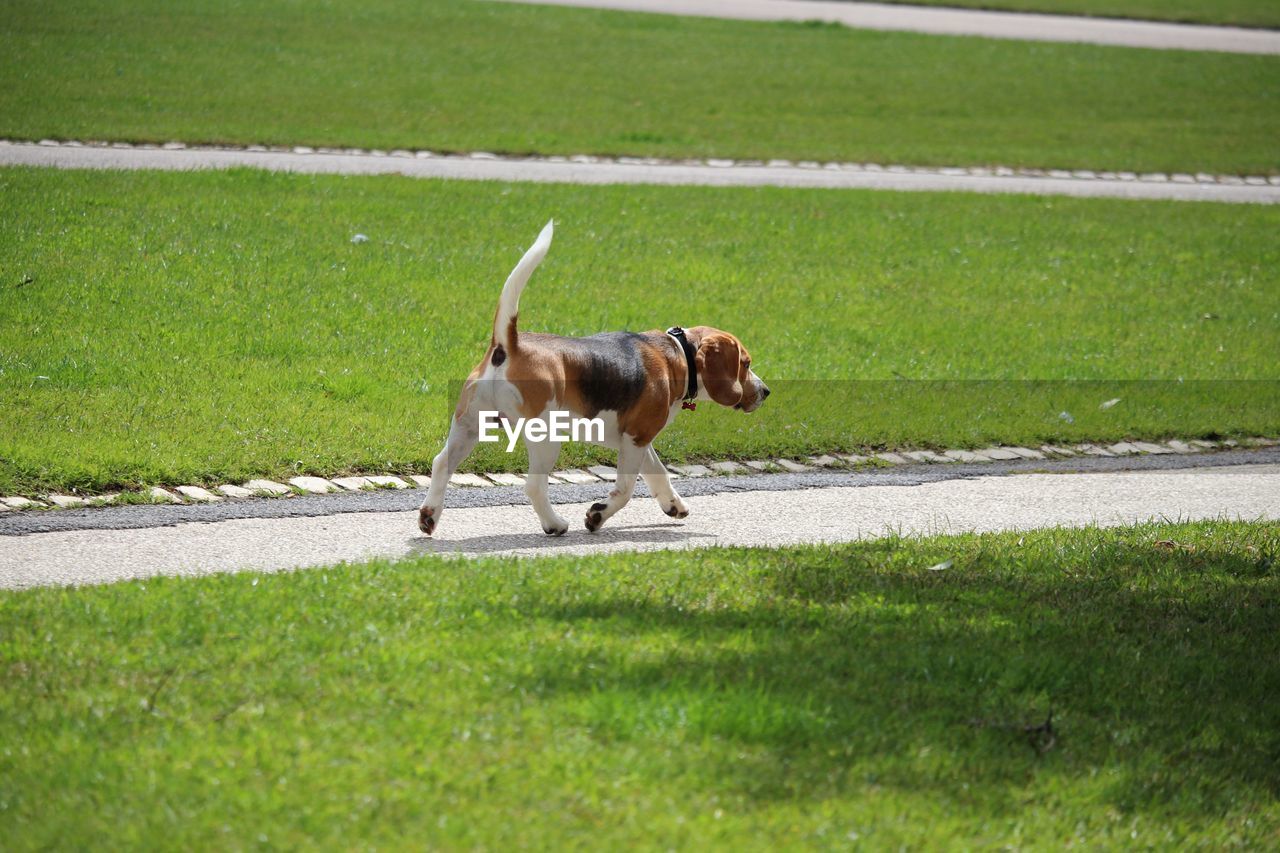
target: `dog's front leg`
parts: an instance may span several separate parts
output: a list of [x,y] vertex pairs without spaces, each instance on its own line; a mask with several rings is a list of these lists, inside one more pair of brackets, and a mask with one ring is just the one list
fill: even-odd
[[560,443],[551,440],[531,441],[526,437],[525,441],[529,462],[529,468],[525,490],[539,518],[544,532],[550,535],[562,535],[568,530],[568,522],[555,511],[549,500],[548,493],[548,475],[554,467],[560,452]]
[[651,493],[658,502],[664,513],[675,518],[685,518],[689,513],[688,508],[671,484],[669,474],[650,444],[641,467],[641,473]]
[[606,502],[593,504],[586,514],[585,524],[588,531],[595,531],[630,500],[647,450],[647,446],[639,447],[631,443],[630,439],[624,435],[618,453],[617,477],[615,487],[611,491]]
[[433,460],[430,484],[427,495],[419,511],[419,529],[428,536],[433,533],[443,512],[445,492],[450,478],[460,464],[474,448],[478,441],[479,435],[477,418],[473,412],[464,412],[453,419],[445,446]]

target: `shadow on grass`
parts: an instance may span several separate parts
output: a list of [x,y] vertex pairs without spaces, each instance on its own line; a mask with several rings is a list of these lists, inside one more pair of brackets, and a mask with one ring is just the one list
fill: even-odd
[[[571,624],[577,633],[629,638],[624,647],[586,644],[546,651],[524,685],[546,696],[577,696],[581,724],[604,741],[659,740],[727,745],[703,752],[720,762],[710,775],[753,799],[819,798],[887,786],[927,791],[954,805],[1010,815],[1069,790],[1118,809],[1201,819],[1280,795],[1280,610],[1275,591],[1276,557],[1111,541],[1067,562],[1046,546],[1029,555],[1005,547],[987,552],[977,539],[974,548],[942,572],[894,565],[895,543],[880,542],[764,559],[743,551],[742,582],[752,585],[743,605],[627,597],[579,597],[580,590],[525,603],[527,615]],[[1053,709],[1053,741],[1023,728],[1042,723]]]

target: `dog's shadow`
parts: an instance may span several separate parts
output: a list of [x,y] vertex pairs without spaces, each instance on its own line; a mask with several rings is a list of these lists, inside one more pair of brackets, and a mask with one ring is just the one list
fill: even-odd
[[426,554],[466,554],[475,555],[509,551],[542,551],[553,552],[560,549],[588,546],[603,546],[623,544],[664,545],[686,545],[698,538],[715,539],[714,534],[689,531],[680,526],[653,524],[607,527],[591,534],[583,529],[571,529],[562,536],[552,536],[542,533],[524,533],[481,536],[457,540],[439,540],[418,535],[407,540],[410,552]]

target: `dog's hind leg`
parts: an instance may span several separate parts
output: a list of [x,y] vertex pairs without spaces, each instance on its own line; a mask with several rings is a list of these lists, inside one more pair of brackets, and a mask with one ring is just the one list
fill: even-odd
[[609,518],[626,505],[633,493],[648,447],[634,445],[628,438],[624,436],[618,452],[617,478],[614,488],[610,492],[606,502],[592,504],[586,515],[585,524],[588,531],[594,532]]
[[568,530],[568,522],[556,512],[549,500],[548,493],[548,476],[555,465],[560,453],[560,443],[552,440],[530,441],[526,437],[525,441],[529,462],[529,467],[525,490],[541,523],[543,531],[550,535],[562,535]]
[[427,495],[419,511],[419,529],[428,536],[433,533],[443,512],[445,492],[450,478],[460,464],[474,448],[479,438],[478,420],[474,411],[462,410],[454,417],[445,446],[433,460],[430,484]]
[[669,474],[650,444],[641,466],[641,473],[651,493],[658,502],[664,513],[675,518],[685,518],[689,513],[688,508],[671,484]]

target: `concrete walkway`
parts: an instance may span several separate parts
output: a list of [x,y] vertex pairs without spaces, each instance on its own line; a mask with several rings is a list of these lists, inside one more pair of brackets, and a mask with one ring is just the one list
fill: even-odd
[[639,158],[563,157],[502,157],[484,153],[444,156],[422,151],[379,152],[318,150],[305,147],[269,150],[261,146],[242,148],[187,146],[175,143],[167,147],[47,141],[39,143],[0,141],[0,164],[64,168],[190,170],[246,167],[285,172],[347,174],[402,174],[410,177],[585,184],[630,184],[781,187],[915,191],[952,191],[1266,204],[1280,203],[1280,177],[1148,174],[969,168],[940,168],[776,161],[765,164],[727,160],[673,162]]
[[[1118,525],[1155,519],[1188,520],[1212,518],[1280,520],[1280,463],[1204,466],[1201,459],[1143,461],[1144,468],[1083,473],[1025,473],[1027,465],[1017,464],[1018,476],[954,476],[946,465],[926,467],[933,477],[908,486],[897,472],[859,484],[787,490],[749,488],[761,478],[716,478],[686,491],[692,515],[681,523],[663,516],[650,497],[637,497],[598,534],[584,532],[580,519],[602,488],[559,492],[560,512],[575,525],[563,538],[541,534],[532,511],[512,489],[504,502],[494,503],[493,490],[477,490],[488,505],[457,506],[455,491],[434,540],[419,535],[413,510],[358,512],[297,517],[237,518],[213,523],[185,522],[164,526],[88,529],[0,537],[0,588],[102,583],[156,575],[198,575],[237,570],[278,571],[377,558],[395,559],[424,554],[473,556],[581,554],[720,546],[777,546],[801,543],[854,541],[898,532],[906,535],[1028,529],[1053,526]],[[404,501],[412,496],[402,492],[382,499]],[[195,507],[149,508],[194,513]],[[101,517],[127,510],[93,510]],[[1093,464],[1120,464],[1120,460],[1099,460]]]
[[512,2],[631,11],[675,15],[770,21],[821,21],[842,24],[853,28],[1038,41],[1087,43],[1140,48],[1215,51],[1252,54],[1280,54],[1280,31],[1164,23],[1132,20],[969,10],[950,8],[820,0],[506,0]]

